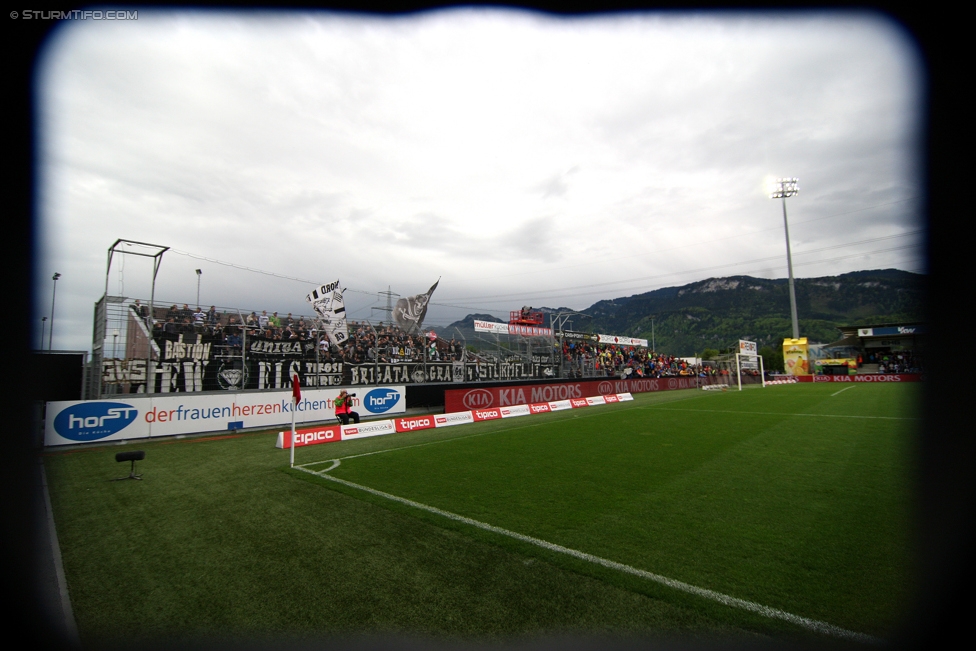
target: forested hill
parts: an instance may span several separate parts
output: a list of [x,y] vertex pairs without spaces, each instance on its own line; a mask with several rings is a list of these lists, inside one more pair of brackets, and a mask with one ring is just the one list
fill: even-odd
[[[669,287],[633,296],[601,301],[582,311],[593,317],[586,329],[590,331],[652,339],[652,318],[654,340],[659,351],[685,356],[709,348],[721,350],[745,338],[761,345],[779,346],[784,338],[792,335],[788,283],[786,279],[769,280],[747,276],[733,276],[724,278],[713,278],[679,287]],[[893,269],[854,272],[837,276],[795,280],[800,335],[808,337],[812,343],[829,343],[839,338],[838,326],[878,323],[923,321],[923,275]]]
[[[787,280],[734,276],[723,278],[712,278],[680,287],[670,287],[632,296],[601,301],[582,311],[593,319],[573,318],[573,329],[609,334],[641,337],[654,342],[658,351],[683,356],[690,356],[707,348],[721,350],[733,345],[741,338],[778,348],[784,339],[792,334]],[[894,269],[853,272],[838,276],[795,279],[800,333],[815,343],[831,343],[839,338],[837,326],[922,321],[924,276]],[[487,314],[472,315],[445,328],[435,328],[444,336],[456,336],[458,327],[465,338],[475,339],[472,319],[499,320]],[[567,312],[569,308],[535,308],[548,312]]]

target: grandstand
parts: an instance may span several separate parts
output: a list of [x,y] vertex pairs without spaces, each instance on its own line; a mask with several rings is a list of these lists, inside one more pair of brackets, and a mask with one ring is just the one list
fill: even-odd
[[330,341],[319,328],[317,317],[304,314],[280,314],[232,307],[189,308],[189,304],[150,305],[146,299],[106,295],[95,305],[91,364],[88,368],[86,399],[99,399],[110,395],[280,389],[288,386],[291,375],[297,373],[303,387],[370,385],[391,381],[406,384],[552,380],[613,377],[621,379],[689,377],[708,383],[715,372],[714,368],[650,351],[643,339],[555,330],[541,326],[542,314],[535,312],[525,317],[517,310],[510,324],[490,324],[473,338],[436,336],[433,332],[409,334],[394,324],[374,324],[367,320],[349,322],[349,337],[342,346]]

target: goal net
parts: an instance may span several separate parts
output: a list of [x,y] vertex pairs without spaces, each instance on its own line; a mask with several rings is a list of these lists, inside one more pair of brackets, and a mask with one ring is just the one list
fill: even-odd
[[703,390],[741,390],[742,386],[757,385],[765,386],[763,364],[761,356],[738,353],[734,353],[707,362],[709,369],[702,385]]
[[732,386],[735,381],[735,360],[729,356],[724,356],[717,359],[710,360],[704,363],[705,375],[703,379],[702,386],[702,390],[727,390]]

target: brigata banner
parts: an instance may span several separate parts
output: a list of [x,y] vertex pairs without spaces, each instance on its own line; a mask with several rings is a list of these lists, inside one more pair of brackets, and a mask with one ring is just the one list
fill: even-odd
[[647,392],[697,388],[700,384],[695,376],[652,379],[646,378],[621,380],[610,378],[602,380],[590,380],[564,383],[536,384],[512,387],[450,389],[445,391],[445,412],[452,412],[476,409],[498,408],[554,401],[586,398],[610,394]]
[[802,382],[825,382],[848,383],[888,383],[911,382],[920,382],[924,380],[924,376],[920,374],[858,374],[856,375],[817,375],[799,376],[797,379]]
[[[297,405],[292,404],[291,390],[248,393],[193,395],[186,394],[137,397],[123,397],[101,400],[48,402],[45,423],[45,445],[63,445],[263,427],[271,427],[291,423],[293,410],[298,423],[325,421],[334,418],[334,400],[338,395],[339,389],[305,389]],[[352,398],[353,408],[363,416],[386,414],[401,414],[405,412],[405,386],[381,386],[360,391]]]

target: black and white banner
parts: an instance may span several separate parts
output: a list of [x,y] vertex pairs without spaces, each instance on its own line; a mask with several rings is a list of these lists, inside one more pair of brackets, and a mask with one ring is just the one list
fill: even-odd
[[426,293],[399,299],[393,310],[393,318],[397,325],[408,334],[415,334],[421,331],[423,323],[431,296],[439,283],[439,278]]
[[108,394],[146,394],[147,378],[151,378],[149,393],[170,393],[283,389],[290,387],[290,376],[298,374],[302,387],[364,386],[390,384],[448,383],[553,377],[556,371],[554,355],[536,354],[527,362],[516,357],[496,362],[425,361],[420,360],[395,363],[351,363],[346,361],[318,359],[313,342],[286,342],[249,337],[244,348],[234,348],[214,337],[203,334],[157,335],[155,342],[160,352],[159,358],[149,361],[144,358],[102,359],[102,391]]
[[335,282],[325,285],[321,285],[306,296],[306,301],[310,303],[315,311],[319,315],[322,329],[333,344],[342,345],[348,338],[347,322],[342,293],[338,278]]

